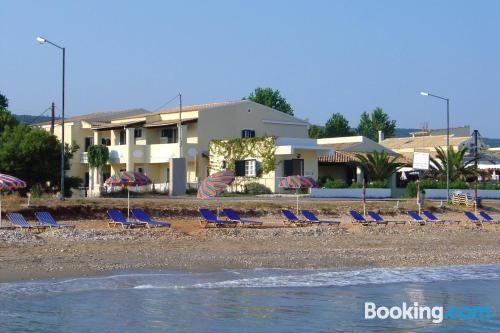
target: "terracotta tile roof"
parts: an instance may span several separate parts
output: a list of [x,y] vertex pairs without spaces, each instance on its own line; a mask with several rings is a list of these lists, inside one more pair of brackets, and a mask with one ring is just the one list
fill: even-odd
[[318,157],[318,162],[339,163],[346,163],[350,162],[357,161],[356,153],[337,151],[336,150],[334,154],[326,155],[322,155]]
[[[337,150],[334,154],[328,155],[322,155],[318,157],[318,162],[337,163],[347,163],[351,162],[358,161],[357,154],[366,155],[366,153],[359,153],[339,151]],[[410,160],[408,157],[404,155],[399,155],[399,159],[396,161],[403,163],[411,163],[413,157],[412,155]]]

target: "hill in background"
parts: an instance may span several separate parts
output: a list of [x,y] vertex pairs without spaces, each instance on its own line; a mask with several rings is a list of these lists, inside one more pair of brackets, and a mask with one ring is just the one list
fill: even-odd
[[[38,122],[50,121],[51,117],[49,116],[42,116],[22,115],[18,115],[14,114],[13,116],[21,123],[27,124],[40,123]],[[57,117],[56,120],[58,119]]]

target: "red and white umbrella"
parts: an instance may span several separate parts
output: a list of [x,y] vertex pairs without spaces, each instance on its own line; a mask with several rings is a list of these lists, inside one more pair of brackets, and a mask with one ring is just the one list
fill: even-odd
[[9,175],[3,174],[0,173],[0,225],[1,227],[2,215],[2,214],[1,192],[4,190],[15,190],[21,188],[25,188],[27,184],[23,181],[15,177]]

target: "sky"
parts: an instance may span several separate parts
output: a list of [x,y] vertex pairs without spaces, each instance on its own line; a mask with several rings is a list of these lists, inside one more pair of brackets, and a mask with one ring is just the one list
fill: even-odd
[[[450,99],[451,126],[470,125],[484,136],[500,138],[498,127],[500,111],[500,1],[435,1],[429,0],[407,1],[216,1],[33,1],[1,0],[0,12],[0,91],[9,98],[11,112],[18,114],[40,115],[54,101],[60,111],[61,97],[61,51],[47,44],[41,45],[34,40],[39,35],[66,48],[66,116],[138,107],[154,110],[181,92],[184,104],[189,104],[241,99],[258,87],[271,87],[279,90],[291,104],[297,117],[322,125],[335,112],[343,114],[353,127],[357,126],[361,113],[381,106],[400,127],[420,128],[425,121],[431,129],[446,127],[446,104],[438,99],[420,96],[419,92],[424,90]],[[177,106],[175,100],[167,106]]]

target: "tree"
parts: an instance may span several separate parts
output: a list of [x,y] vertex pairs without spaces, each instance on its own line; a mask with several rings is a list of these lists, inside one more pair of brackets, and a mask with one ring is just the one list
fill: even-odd
[[8,104],[8,100],[7,99],[4,95],[0,94],[0,133],[2,133],[7,126],[12,127],[17,126],[18,122],[7,109]]
[[[460,180],[465,180],[470,177],[475,177],[478,175],[478,171],[475,166],[475,159],[465,161],[464,157],[467,151],[466,147],[456,151],[451,145],[449,149],[450,173],[450,181]],[[443,181],[447,179],[447,161],[448,161],[446,149],[441,147],[435,147],[437,154],[435,158],[430,157],[430,166],[431,168],[429,176]]]
[[9,102],[6,96],[1,93],[0,94],[0,108],[6,108],[4,109],[8,108],[8,104]]
[[358,160],[354,164],[361,168],[364,174],[365,179],[369,181],[385,181],[400,168],[406,164],[398,162],[399,156],[391,156],[385,151],[380,152],[374,151],[365,155],[363,154],[357,154],[355,155]]
[[324,129],[320,126],[316,125],[312,124],[314,125],[310,125],[308,129],[308,134],[309,138],[313,138],[316,139],[324,137]]
[[279,90],[274,90],[271,88],[265,88],[257,87],[249,96],[244,98],[269,107],[285,113],[293,116],[294,112],[292,107],[287,101],[281,94]]
[[93,169],[96,167],[99,175],[99,182],[102,186],[103,181],[102,176],[103,169],[107,162],[109,158],[109,151],[107,146],[99,144],[101,145],[93,145],[89,147],[87,153],[88,163],[90,170],[92,170],[90,178],[91,184],[90,183],[91,192],[92,194],[93,182]]
[[396,120],[390,120],[389,117],[381,108],[377,107],[373,111],[370,116],[367,112],[363,112],[361,116],[360,122],[357,128],[357,133],[364,136],[376,141],[378,140],[378,131],[382,131],[387,139],[388,138],[394,136],[396,125]]
[[348,136],[352,134],[352,132],[349,126],[349,122],[342,114],[338,113],[334,113],[326,123],[325,125],[324,134],[325,137],[339,137]]
[[[32,127],[22,124],[11,127],[7,126],[4,131],[0,134],[0,171],[13,175],[27,182],[28,188],[34,185],[38,185],[42,187],[46,187],[46,183],[50,182],[52,189],[60,188],[60,144],[56,137],[50,133],[41,129]],[[64,166],[65,170],[69,170],[70,166],[69,161],[79,147],[76,145],[66,145]],[[69,185],[67,189],[69,195],[71,186],[76,187],[81,183],[81,179],[76,177],[67,177],[64,183]]]

